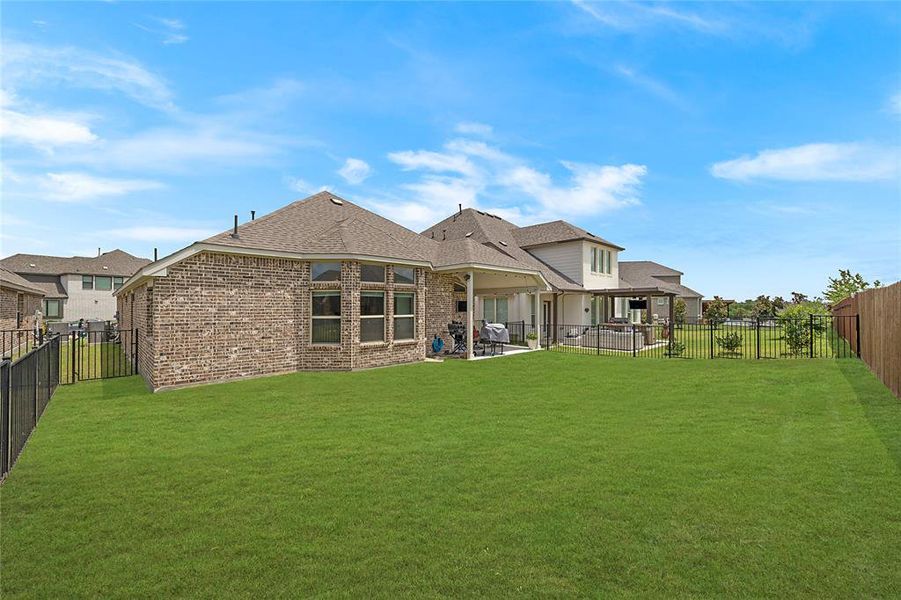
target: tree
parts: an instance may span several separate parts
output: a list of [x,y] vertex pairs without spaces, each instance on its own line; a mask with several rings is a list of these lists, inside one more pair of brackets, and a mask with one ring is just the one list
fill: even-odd
[[798,292],[792,292],[791,295],[792,296],[791,303],[794,304],[799,304],[808,302],[809,298],[805,294]]
[[676,325],[680,326],[684,325],[686,313],[686,304],[682,298],[676,298],[673,306],[675,323]]
[[775,311],[774,310],[773,302],[768,295],[759,295],[754,302],[753,313],[754,316],[759,318],[773,316]]
[[782,335],[789,352],[796,356],[802,355],[810,350],[811,335],[818,336],[825,333],[826,327],[822,319],[815,317],[811,319],[811,315],[818,315],[821,311],[820,305],[811,302],[790,305],[781,311],[778,317],[782,330]]
[[779,311],[785,308],[787,302],[780,296],[776,296],[772,301],[772,314],[775,315]]
[[722,336],[716,336],[716,344],[721,347],[724,353],[735,355],[741,353],[740,350],[742,346],[743,338],[738,332],[732,332]]
[[724,300],[719,296],[715,296],[713,300],[708,303],[703,315],[714,328],[726,320],[728,313],[728,306]]
[[[832,305],[836,304],[858,292],[870,287],[870,284],[858,273],[852,274],[849,269],[840,269],[838,278],[829,277],[829,282],[826,289],[823,293],[826,301]],[[873,287],[877,288],[881,286],[880,280],[873,281]]]

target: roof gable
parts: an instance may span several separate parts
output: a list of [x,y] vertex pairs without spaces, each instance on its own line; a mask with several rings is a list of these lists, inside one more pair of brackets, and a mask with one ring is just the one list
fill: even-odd
[[526,248],[546,244],[580,240],[585,240],[609,246],[621,250],[625,249],[566,221],[559,220],[518,228],[514,232],[514,236],[521,247]]
[[0,261],[1,266],[15,273],[24,274],[61,275],[66,274],[103,275],[128,277],[152,261],[137,257],[118,249],[103,253],[96,257],[62,257],[28,254],[15,254]]

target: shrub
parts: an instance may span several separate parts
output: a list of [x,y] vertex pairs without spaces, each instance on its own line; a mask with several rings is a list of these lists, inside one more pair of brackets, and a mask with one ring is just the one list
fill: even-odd
[[821,309],[819,304],[812,302],[789,305],[779,313],[778,318],[782,327],[783,338],[790,353],[795,356],[802,355],[809,351],[811,340],[811,332],[816,336],[822,334],[826,328],[821,319],[813,319],[812,326],[810,316],[819,314]]
[[670,345],[669,344],[665,353],[667,356],[676,357],[680,356],[684,353],[685,349],[685,344],[682,342],[677,340],[673,340]]
[[536,332],[534,331],[529,331],[526,335],[526,339],[531,340],[537,340],[538,336]]
[[741,348],[743,339],[742,335],[737,332],[727,333],[725,336],[718,336],[715,338],[718,346],[725,352],[732,354],[740,354],[739,349]]

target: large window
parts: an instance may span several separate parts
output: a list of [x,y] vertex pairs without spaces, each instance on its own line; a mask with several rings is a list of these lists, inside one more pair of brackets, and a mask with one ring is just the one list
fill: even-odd
[[606,260],[606,268],[605,272],[608,274],[612,274],[612,251],[608,250],[605,250]]
[[509,307],[508,298],[504,297],[490,298],[485,298],[483,304],[483,319],[490,323],[506,323],[508,320],[508,309]]
[[361,281],[369,283],[385,283],[385,267],[381,265],[362,264],[361,267]]
[[312,309],[311,342],[316,343],[340,343],[341,317],[341,293],[337,291],[323,291],[321,292],[312,292]]
[[410,340],[415,339],[415,294],[411,293],[394,293],[394,340]]
[[95,279],[95,290],[108,291],[112,289],[112,278],[108,276],[97,276]]
[[94,285],[94,280],[93,276],[89,275],[82,275],[82,289],[86,289],[89,290],[93,289]]
[[337,262],[319,262],[315,263],[312,263],[311,272],[311,278],[313,282],[334,281],[340,281],[341,269],[341,263]]
[[394,269],[394,280],[396,284],[415,284],[415,269],[407,267],[396,267]]
[[116,276],[118,277],[113,277],[113,286],[114,290],[118,290],[122,287],[124,282],[124,277],[120,277]]
[[57,299],[48,299],[44,301],[44,317],[51,319],[62,318],[62,302]]
[[598,248],[592,246],[591,251],[591,266],[590,268],[591,272],[598,272]]
[[361,342],[380,342],[385,340],[385,296],[384,292],[377,292],[361,291],[360,306],[361,329],[360,334]]

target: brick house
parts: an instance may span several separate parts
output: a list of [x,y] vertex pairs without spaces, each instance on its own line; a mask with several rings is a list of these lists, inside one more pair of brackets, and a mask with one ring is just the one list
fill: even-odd
[[[467,321],[472,332],[474,296],[501,289],[532,294],[537,303],[538,293],[551,289],[540,270],[496,249],[469,239],[437,242],[325,191],[190,246],[142,268],[116,292],[121,327],[139,329],[138,370],[153,389],[303,370],[354,370],[423,360],[435,334],[450,343],[446,325],[452,320]],[[468,299],[466,313],[458,302]]]
[[41,289],[18,275],[0,266],[0,330],[5,331],[17,329],[34,329],[40,314],[42,299],[44,294]]
[[521,227],[485,212],[464,208],[419,234],[330,193],[322,192],[261,217],[189,246],[140,269],[116,293],[121,328],[139,330],[139,370],[153,389],[303,370],[352,370],[424,360],[435,335],[452,345],[447,325],[453,320],[467,323],[467,356],[472,357],[472,329],[483,321],[528,323],[539,334],[549,330],[551,342],[570,327],[590,327],[614,319],[641,319],[641,310],[630,310],[628,299],[664,297],[669,299],[679,295],[678,271],[624,279],[617,256],[624,248],[563,221]]

